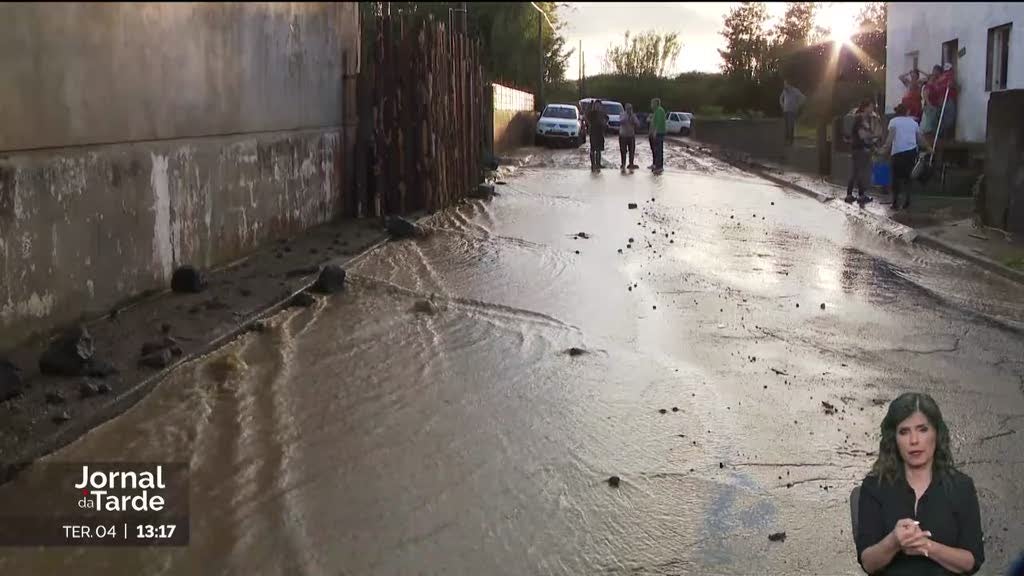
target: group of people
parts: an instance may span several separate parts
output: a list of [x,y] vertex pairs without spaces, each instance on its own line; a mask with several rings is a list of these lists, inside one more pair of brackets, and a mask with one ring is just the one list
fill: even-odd
[[[850,203],[856,200],[862,205],[872,200],[866,193],[872,182],[872,157],[877,148],[891,157],[892,209],[906,209],[910,207],[910,196],[908,186],[911,182],[915,166],[919,160],[921,148],[934,154],[934,147],[925,136],[924,131],[904,101],[895,107],[895,116],[890,120],[885,141],[879,145],[881,139],[880,120],[872,100],[868,99],[862,102],[856,110],[850,134],[851,160],[851,173],[848,183],[845,201]],[[855,186],[859,195],[855,198],[853,194]]]
[[[635,163],[636,144],[635,139],[636,131],[641,125],[631,103],[626,103],[620,118],[619,135],[620,171],[633,170],[639,168]],[[586,114],[589,130],[591,171],[600,171],[602,167],[601,155],[604,149],[605,135],[608,125],[608,116],[602,108],[601,101],[595,99]],[[652,113],[649,131],[649,140],[654,162],[648,167],[656,174],[662,173],[664,165],[664,144],[666,131],[667,114],[658,97],[651,100]]]
[[[873,101],[869,99],[863,101],[856,110],[850,134],[851,160],[851,173],[848,183],[845,201],[850,203],[856,200],[862,205],[872,200],[865,191],[870,188],[872,180],[872,158],[876,148],[891,156],[892,209],[907,209],[910,205],[909,190],[905,188],[911,181],[915,165],[918,161],[921,147],[934,154],[934,147],[925,137],[921,127],[911,114],[904,102],[896,106],[894,117],[890,120],[885,141],[879,145],[881,139],[880,120]],[[855,186],[859,195],[855,198],[853,194]]]
[[957,97],[958,93],[954,70],[952,64],[948,62],[941,66],[934,66],[930,75],[914,69],[898,77],[907,89],[901,102],[907,110],[907,114],[920,124],[925,135],[930,139],[937,133],[940,138],[951,133],[955,125]]

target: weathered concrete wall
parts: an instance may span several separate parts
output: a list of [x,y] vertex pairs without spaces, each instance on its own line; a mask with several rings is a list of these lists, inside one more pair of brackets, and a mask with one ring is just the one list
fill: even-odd
[[354,3],[33,4],[0,4],[0,349],[84,316],[91,316],[143,291],[167,288],[173,268],[183,264],[211,267],[233,261],[271,239],[292,235],[340,215],[348,186],[357,117],[353,104],[359,57],[358,11]]
[[982,218],[986,224],[1015,232],[1024,232],[1024,90],[994,92],[989,99],[988,108],[987,142],[985,168],[985,194]]
[[536,126],[537,114],[533,111],[534,103],[534,95],[496,84],[493,84],[493,143],[495,154],[532,143]]
[[342,78],[357,71],[359,42],[356,3],[228,3],[0,3],[0,151],[332,126],[341,123]]
[[767,159],[781,161],[785,158],[784,120],[779,118],[740,120],[719,120],[694,118],[692,137],[699,141],[747,153]]
[[[291,235],[332,218],[338,211],[343,137],[340,130],[318,130],[152,143],[85,147],[59,154],[41,151],[12,155],[0,160],[0,348],[78,317],[106,311],[121,300],[147,290],[168,288],[173,268],[187,263],[206,268],[234,260],[265,242]],[[346,139],[354,142],[354,131]]]

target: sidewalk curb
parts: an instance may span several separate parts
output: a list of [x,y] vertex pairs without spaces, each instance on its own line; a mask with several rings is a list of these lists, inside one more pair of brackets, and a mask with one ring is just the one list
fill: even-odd
[[[921,244],[944,252],[948,254],[968,261],[982,268],[1016,282],[1024,284],[1024,272],[1015,270],[986,257],[979,255],[916,229],[901,224],[889,218],[866,212],[861,217],[900,226],[908,230],[907,238],[911,242]],[[720,160],[740,169],[774,183],[794,190],[824,203],[836,199],[836,197],[824,195],[769,173],[767,167],[758,163],[752,159],[740,161],[734,159],[723,149],[707,144],[699,144],[711,150],[711,154]],[[681,140],[676,141],[693,147],[692,143]]]
[[[257,308],[250,316],[237,322],[232,328],[208,341],[192,352],[184,355],[162,370],[135,383],[83,418],[47,437],[28,449],[14,454],[7,462],[0,462],[0,485],[7,483],[32,463],[57,451],[107,422],[126,412],[145,397],[172,372],[187,364],[215,352],[249,331],[259,321],[274,315],[286,308],[293,297],[316,284],[317,275],[313,274],[300,288],[284,297]],[[390,241],[390,236],[384,233],[384,237],[360,252],[338,263],[343,267],[349,267]],[[418,224],[428,220],[433,214],[427,214],[417,219]],[[321,266],[337,261],[336,257],[322,261]]]
[[1015,270],[988,258],[964,249],[926,233],[919,233],[916,242],[928,246],[969,261],[978,266],[1016,282],[1024,284],[1024,272]]
[[[828,203],[838,199],[837,197],[817,192],[794,182],[776,176],[770,173],[770,168],[757,162],[749,157],[741,160],[734,159],[720,149],[710,146],[705,146],[711,150],[714,157],[734,167],[773,183],[817,200],[822,203]],[[919,231],[894,221],[888,218],[880,217],[870,212],[852,212],[839,210],[857,218],[885,225],[879,229],[882,232],[908,242],[914,242],[920,235]],[[681,141],[677,141],[686,144],[691,144]]]

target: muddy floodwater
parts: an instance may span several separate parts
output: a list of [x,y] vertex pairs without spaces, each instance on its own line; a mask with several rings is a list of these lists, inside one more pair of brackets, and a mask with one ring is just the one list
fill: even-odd
[[[703,156],[671,147],[664,175],[587,171],[586,149],[530,152],[491,201],[475,201],[432,217],[429,238],[383,245],[352,264],[348,291],[275,316],[267,332],[247,334],[216,354],[178,370],[137,406],[48,458],[59,461],[188,461],[191,465],[191,545],[176,549],[66,548],[0,550],[0,574],[153,575],[162,574],[859,574],[851,532],[848,496],[871,466],[886,402],[906,390],[925,390],[937,398],[952,429],[955,458],[977,484],[986,539],[985,574],[1003,572],[1024,542],[1024,428],[1024,288],[972,265],[887,235],[842,211],[749,176]],[[768,534],[783,531],[785,542],[769,542]],[[651,162],[641,142],[640,166]]]

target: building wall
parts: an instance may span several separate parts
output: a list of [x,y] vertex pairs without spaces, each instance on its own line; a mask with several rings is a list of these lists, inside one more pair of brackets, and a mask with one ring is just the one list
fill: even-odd
[[513,89],[497,84],[492,84],[493,121],[493,146],[495,154],[533,143],[537,115],[534,111],[534,94]]
[[0,4],[0,348],[108,308],[145,290],[168,288],[173,268],[187,263],[207,268],[233,261],[271,240],[292,235],[340,215],[355,134],[354,81],[359,59],[358,13],[353,3],[240,3],[68,4]]
[[983,142],[986,136],[986,117],[989,92],[985,92],[986,58],[989,28],[1012,22],[1008,68],[1007,89],[1024,88],[1024,3],[910,3],[888,2],[888,22],[886,76],[886,111],[890,113],[903,97],[905,89],[898,77],[909,70],[907,53],[919,51],[919,69],[928,73],[934,65],[941,64],[942,43],[956,38],[961,49],[966,48],[966,54],[957,62],[957,79],[960,86],[956,132],[957,139],[972,142]]

